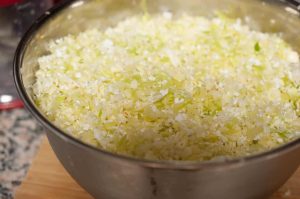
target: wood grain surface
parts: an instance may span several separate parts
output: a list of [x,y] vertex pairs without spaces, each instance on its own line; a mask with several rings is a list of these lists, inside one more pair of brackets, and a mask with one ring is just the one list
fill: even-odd
[[[81,188],[69,175],[64,169],[59,162],[55,156],[47,140],[45,139],[35,160],[25,180],[17,191],[14,199],[92,199],[92,197]],[[300,199],[300,167],[298,170],[287,183],[269,199]]]

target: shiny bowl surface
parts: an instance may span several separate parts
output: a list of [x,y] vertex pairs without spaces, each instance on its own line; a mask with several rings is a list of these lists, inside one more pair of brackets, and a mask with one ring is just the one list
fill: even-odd
[[[110,153],[84,143],[65,133],[48,120],[34,103],[32,99],[32,90],[31,86],[35,80],[35,72],[38,68],[37,58],[47,53],[45,46],[48,41],[71,34],[76,34],[92,27],[103,29],[114,24],[128,16],[143,12],[139,0],[75,0],[67,1],[48,11],[36,21],[22,39],[16,52],[14,67],[14,76],[18,91],[28,109],[37,120],[45,127],[49,141],[58,158],[75,180],[93,196],[100,199],[180,199],[184,198],[193,199],[256,199],[268,197],[288,179],[300,164],[300,138],[270,151],[246,157],[229,160],[218,160],[203,162],[148,161]],[[300,52],[300,23],[299,13],[293,5],[294,1],[285,2],[277,0],[268,0],[264,1],[258,0],[184,0],[147,0],[147,9],[150,14],[168,10],[175,13],[188,13],[192,15],[213,16],[215,10],[227,12],[230,16],[243,18],[247,16],[252,19],[249,24],[252,28],[266,32],[280,32],[286,41],[292,45],[294,49]],[[276,24],[272,23],[272,19],[276,20]]]

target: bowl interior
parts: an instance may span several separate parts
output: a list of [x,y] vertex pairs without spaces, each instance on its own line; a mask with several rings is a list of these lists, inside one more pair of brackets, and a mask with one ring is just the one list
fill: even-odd
[[151,14],[159,13],[165,11],[169,11],[175,14],[186,13],[192,15],[198,15],[210,17],[214,16],[216,11],[223,12],[230,16],[241,19],[254,29],[265,32],[280,33],[287,42],[296,50],[300,53],[300,29],[295,27],[300,27],[299,13],[280,0],[269,0],[265,1],[257,0],[225,0],[221,1],[217,0],[157,0],[153,1],[139,0],[96,0],[84,1],[78,0],[67,3],[63,6],[49,11],[35,23],[26,35],[21,43],[21,50],[20,54],[21,58],[19,64],[20,70],[20,74],[16,74],[21,78],[21,88],[25,91],[24,95],[29,99],[29,103],[35,106],[33,99],[32,85],[35,81],[35,72],[38,68],[37,58],[41,56],[47,54],[46,44],[50,41],[70,34],[76,34],[90,28],[96,28],[103,29],[109,26],[113,26],[125,17],[137,14],[143,14],[145,11]]

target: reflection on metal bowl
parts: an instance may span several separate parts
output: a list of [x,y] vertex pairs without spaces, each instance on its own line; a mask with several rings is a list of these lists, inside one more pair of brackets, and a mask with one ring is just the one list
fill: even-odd
[[[96,198],[112,198],[135,199],[147,198],[170,199],[185,198],[194,199],[198,198],[213,199],[244,199],[265,198],[269,196],[285,182],[299,166],[300,160],[300,138],[294,141],[273,150],[247,157],[228,160],[217,160],[205,162],[146,161],[114,154],[95,148],[80,141],[65,133],[48,120],[33,102],[31,86],[35,79],[35,72],[38,67],[37,58],[46,53],[45,44],[50,40],[74,33],[80,32],[92,27],[104,28],[114,24],[125,17],[142,12],[139,2],[134,0],[105,0],[101,1],[70,1],[45,13],[43,17],[36,21],[31,28],[23,38],[16,53],[14,68],[15,81],[19,92],[25,104],[32,114],[46,127],[49,140],[58,158],[67,170],[81,186]],[[300,44],[299,29],[295,28],[300,25],[297,11],[288,4],[281,1],[271,0],[264,1],[256,0],[249,0],[245,1],[231,0],[218,1],[214,0],[188,1],[174,0],[148,1],[148,10],[150,14],[164,10],[181,13],[185,12],[198,15],[211,16],[214,10],[225,10],[230,11],[232,16],[239,17],[249,16],[256,22],[252,25],[264,32],[281,32],[284,39],[292,45],[295,50],[300,51]],[[276,20],[276,24],[271,23],[272,19]],[[286,12],[291,9],[296,12]]]

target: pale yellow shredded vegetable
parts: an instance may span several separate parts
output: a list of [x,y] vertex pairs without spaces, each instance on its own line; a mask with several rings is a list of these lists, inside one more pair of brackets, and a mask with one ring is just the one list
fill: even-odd
[[170,160],[207,160],[224,157],[240,157],[270,149],[298,137],[300,133],[300,78],[299,55],[277,35],[254,31],[239,21],[220,16],[212,19],[184,15],[176,18],[170,13],[163,13],[156,16],[137,16],[128,18],[118,24],[103,31],[95,29],[58,39],[49,43],[49,54],[39,58],[39,69],[36,73],[36,82],[33,86],[36,102],[47,117],[63,130],[88,143],[112,152],[147,159]]

